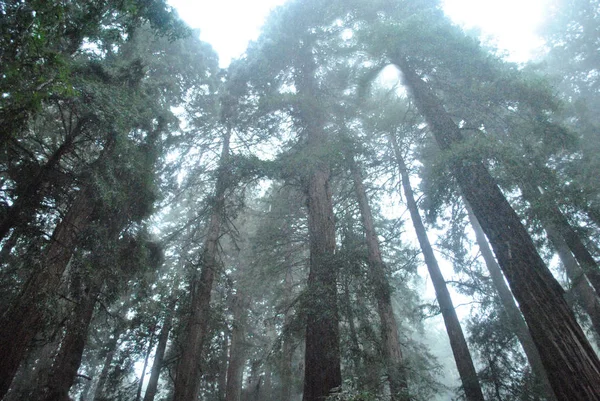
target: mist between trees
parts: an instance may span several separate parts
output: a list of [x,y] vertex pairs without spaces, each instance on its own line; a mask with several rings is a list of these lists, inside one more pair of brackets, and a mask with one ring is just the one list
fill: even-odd
[[[450,22],[436,0],[292,0],[270,13],[261,33],[242,56],[223,70],[213,49],[183,23],[163,0],[47,1],[0,1],[0,379],[0,399],[7,401],[196,400],[216,401],[425,400],[600,400],[600,306],[598,296],[600,289],[600,104],[597,53],[600,4],[592,0],[559,1],[544,29],[546,50],[540,61],[513,65]],[[383,69],[398,71],[398,82],[381,78]]]

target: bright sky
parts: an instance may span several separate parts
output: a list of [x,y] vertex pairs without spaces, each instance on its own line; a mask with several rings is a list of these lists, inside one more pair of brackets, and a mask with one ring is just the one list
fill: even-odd
[[[532,50],[543,43],[535,34],[535,30],[542,21],[545,9],[551,0],[443,0],[445,11],[453,20],[469,29],[479,29],[498,49],[508,51],[510,61],[524,61],[530,58]],[[201,30],[201,38],[212,45],[219,54],[222,67],[227,66],[232,58],[240,56],[245,50],[249,41],[257,38],[261,27],[270,10],[278,5],[284,4],[285,0],[224,0],[210,1],[188,0],[169,0],[170,4],[177,9],[180,15],[190,26]]]

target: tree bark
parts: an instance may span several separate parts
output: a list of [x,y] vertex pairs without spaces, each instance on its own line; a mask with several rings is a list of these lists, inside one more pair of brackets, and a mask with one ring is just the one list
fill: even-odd
[[70,399],[68,394],[71,387],[75,381],[82,358],[87,338],[89,327],[92,319],[95,306],[100,289],[100,285],[92,279],[90,280],[75,279],[75,284],[78,294],[78,302],[67,324],[67,329],[52,367],[48,382],[41,394],[40,401],[69,401]]
[[164,319],[162,327],[158,337],[158,341],[150,376],[144,396],[143,401],[154,401],[157,391],[160,372],[163,365],[166,348],[172,324],[172,311],[176,305],[174,300],[170,302],[170,303],[167,309],[167,313]]
[[223,144],[220,159],[220,164],[215,187],[215,194],[212,212],[201,257],[201,268],[200,277],[194,276],[191,285],[191,311],[187,321],[187,325],[185,330],[184,351],[180,358],[176,371],[174,397],[172,401],[195,401],[197,397],[199,381],[199,361],[208,323],[211,294],[215,273],[218,267],[217,251],[223,217],[225,210],[225,192],[228,186],[229,174],[228,170],[229,154],[229,145],[231,129],[227,128],[223,138]]
[[564,268],[571,285],[572,290],[576,300],[590,318],[593,328],[597,336],[600,336],[600,303],[596,293],[586,278],[583,270],[575,258],[566,242],[552,223],[543,224],[549,240],[556,250]]
[[533,187],[530,183],[522,183],[520,186],[523,196],[532,206],[536,214],[542,223],[547,233],[549,228],[554,238],[551,242],[559,241],[565,244],[574,257],[579,266],[578,270],[587,277],[595,290],[596,296],[600,296],[600,269],[596,261],[583,242],[580,236],[571,225],[566,217],[556,204],[544,201],[543,197],[538,188]]
[[311,50],[311,43],[305,43],[299,52],[296,67],[295,82],[299,97],[304,100],[299,106],[300,129],[307,135],[308,153],[312,159],[308,165],[307,187],[309,247],[310,255],[308,285],[308,306],[306,334],[304,392],[302,401],[320,401],[342,385],[341,375],[339,339],[339,320],[337,304],[337,268],[334,256],[336,246],[334,217],[332,199],[329,183],[330,179],[330,168],[323,150],[327,139],[324,129],[324,117],[322,108],[319,102],[318,88],[315,77],[316,67]]
[[504,278],[501,270],[495,259],[482,229],[473,213],[471,208],[467,201],[464,201],[469,220],[475,233],[477,243],[493,283],[496,289],[505,312],[507,315],[512,328],[520,342],[537,381],[547,400],[551,401],[555,401],[556,397],[552,389],[548,376],[542,363],[542,360],[530,334],[525,321]]
[[229,339],[228,330],[223,330],[223,336],[222,343],[220,353],[220,359],[219,374],[217,386],[218,391],[217,396],[218,401],[225,401],[227,381],[228,360],[229,346]]
[[113,334],[113,338],[109,342],[107,348],[108,348],[108,352],[104,360],[103,368],[102,368],[94,393],[93,401],[101,401],[105,400],[105,391],[106,383],[108,379],[112,362],[116,354],[118,347],[119,334],[117,330],[114,330]]
[[282,344],[281,369],[281,401],[291,401],[292,389],[293,383],[292,372],[293,350],[290,336],[285,332],[291,323],[292,313],[288,306],[291,305],[291,299],[293,292],[293,281],[291,263],[291,252],[289,249],[286,253],[286,265],[285,286],[287,299],[286,300],[286,305],[288,309],[286,310],[284,320],[284,328]]
[[385,273],[385,265],[382,258],[378,238],[375,229],[371,210],[366,192],[360,172],[353,155],[347,153],[346,157],[350,167],[365,233],[368,252],[368,259],[381,326],[381,338],[383,357],[388,377],[392,401],[397,401],[409,399],[408,388],[403,359],[400,347],[400,339],[396,320],[393,311],[391,301],[391,289]]
[[244,300],[242,295],[238,293],[237,295],[234,295],[232,307],[233,311],[233,320],[231,340],[229,360],[227,372],[226,396],[225,401],[240,401],[243,381],[243,374],[245,358],[244,342],[245,340],[244,329]]
[[156,325],[152,325],[154,326],[151,331],[150,336],[148,347],[144,360],[143,368],[141,374],[140,380],[139,380],[137,392],[136,397],[136,401],[140,401],[143,387],[144,380],[148,363],[153,346],[154,339],[155,335]]
[[62,221],[58,224],[46,249],[41,263],[25,285],[21,293],[0,319],[0,354],[4,357],[0,358],[0,397],[4,396],[22,360],[31,341],[43,324],[48,299],[52,297],[59,285],[63,274],[74,252],[80,234],[90,221],[93,208],[88,194],[82,191],[78,196]]
[[[600,362],[563,297],[564,292],[538,254],[534,244],[520,220],[481,161],[460,159],[452,161],[449,166],[494,250],[496,257],[513,293],[519,304],[550,379],[554,392],[559,400],[578,401],[600,400]],[[445,151],[451,151],[453,147],[463,142],[462,132],[445,110],[438,98],[403,57],[396,57],[394,61],[403,73],[404,80],[420,112],[425,118],[440,148]]]
[[396,139],[393,135],[389,135],[391,141],[401,177],[403,190],[410,215],[436,294],[450,342],[455,361],[467,400],[472,401],[484,401],[483,395],[471,355],[469,350],[449,292],[445,281],[430,243],[418,209],[410,182],[408,171],[401,153]]

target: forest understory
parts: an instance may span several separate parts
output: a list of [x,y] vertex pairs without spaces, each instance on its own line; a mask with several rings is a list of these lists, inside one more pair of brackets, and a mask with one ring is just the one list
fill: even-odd
[[545,43],[536,60],[517,64],[448,19],[439,0],[290,0],[271,11],[257,39],[227,67],[220,67],[218,53],[163,0],[0,0],[0,401],[599,401],[600,397],[600,0],[556,0],[540,33]]

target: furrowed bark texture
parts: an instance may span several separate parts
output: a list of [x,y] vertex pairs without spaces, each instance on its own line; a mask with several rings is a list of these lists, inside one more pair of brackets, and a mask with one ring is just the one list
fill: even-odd
[[488,244],[487,239],[482,229],[473,213],[469,204],[465,200],[465,205],[469,219],[475,233],[477,243],[493,283],[498,293],[499,297],[513,330],[522,346],[534,374],[547,399],[551,401],[557,400],[552,388],[538,351],[528,330],[527,325],[519,309],[509,288],[505,281],[504,276]]
[[[563,297],[564,292],[539,255],[528,233],[482,162],[462,159],[453,161],[449,166],[494,250],[497,260],[522,311],[558,399],[566,401],[583,401],[600,400],[600,362]],[[420,112],[425,118],[440,148],[445,151],[451,151],[454,146],[463,142],[462,133],[433,92],[404,59],[399,57],[393,61],[402,71],[406,83]]]
[[157,391],[161,368],[162,368],[170,331],[171,331],[172,321],[172,311],[175,306],[175,301],[170,302],[167,310],[167,314],[164,319],[163,324],[158,337],[158,341],[150,376],[144,396],[143,401],[154,401]]
[[385,273],[385,265],[382,258],[378,238],[375,229],[371,210],[362,177],[353,155],[346,155],[350,167],[365,233],[368,252],[368,258],[381,327],[381,339],[383,355],[388,377],[392,401],[397,401],[408,399],[408,387],[404,369],[402,353],[400,347],[400,339],[396,319],[393,312],[391,301],[391,289]]
[[79,300],[67,324],[67,328],[66,333],[52,367],[48,382],[42,394],[41,401],[69,401],[69,390],[75,381],[82,358],[87,339],[88,331],[93,315],[96,302],[100,289],[99,284],[90,282],[89,286],[84,283],[79,283],[76,285],[85,287],[79,289]]
[[467,400],[472,401],[484,401],[483,395],[471,355],[469,350],[449,292],[445,281],[432,248],[422,221],[409,179],[409,174],[395,137],[391,134],[390,137],[401,176],[404,193],[411,218],[436,294],[456,364]]
[[64,218],[55,229],[50,242],[45,250],[42,263],[27,282],[20,295],[0,319],[0,377],[0,398],[5,395],[32,339],[43,326],[48,299],[52,297],[59,285],[63,274],[75,249],[79,235],[90,221],[93,208],[88,195],[83,191],[78,196]]
[[203,247],[201,259],[201,270],[200,277],[195,277],[191,284],[191,311],[187,321],[183,351],[178,364],[176,372],[174,396],[173,401],[195,401],[197,397],[199,381],[199,363],[204,339],[208,323],[211,294],[215,273],[218,267],[218,245],[225,206],[225,194],[228,178],[229,144],[231,132],[229,128],[224,135],[219,169],[215,189],[215,195],[212,213]]
[[308,307],[306,332],[305,373],[303,401],[321,401],[342,384],[341,375],[339,339],[339,320],[337,302],[337,269],[334,257],[336,247],[334,217],[331,193],[329,184],[330,176],[330,168],[323,153],[324,145],[327,139],[324,130],[324,115],[319,100],[317,84],[314,76],[316,68],[310,46],[306,45],[300,50],[295,80],[298,93],[302,101],[299,112],[302,129],[307,135],[309,154],[311,158],[307,180],[308,223],[310,260],[310,269],[308,281]]

